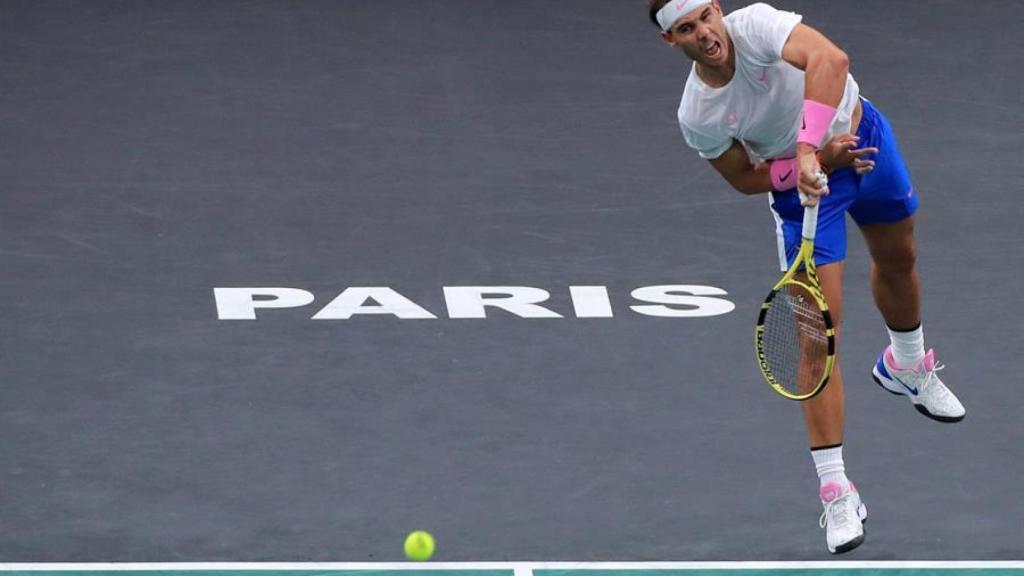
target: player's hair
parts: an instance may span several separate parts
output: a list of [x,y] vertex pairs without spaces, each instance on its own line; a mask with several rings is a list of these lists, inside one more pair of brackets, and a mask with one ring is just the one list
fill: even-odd
[[660,30],[661,26],[657,20],[657,13],[671,0],[648,0],[649,8],[649,16],[652,23]]

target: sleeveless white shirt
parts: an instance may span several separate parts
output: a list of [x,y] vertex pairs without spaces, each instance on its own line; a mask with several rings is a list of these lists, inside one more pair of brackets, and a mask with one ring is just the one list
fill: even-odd
[[[729,149],[734,139],[742,142],[753,162],[768,159],[794,157],[796,140],[802,117],[804,94],[804,72],[782,59],[782,50],[792,31],[803,18],[798,14],[778,10],[764,3],[757,3],[724,16],[724,24],[734,44],[736,71],[729,83],[721,88],[710,87],[697,75],[695,63],[688,77],[678,111],[678,118],[685,141],[705,159],[715,159]],[[858,100],[859,86],[848,73],[844,93],[826,140],[838,134],[850,131],[851,118]]]

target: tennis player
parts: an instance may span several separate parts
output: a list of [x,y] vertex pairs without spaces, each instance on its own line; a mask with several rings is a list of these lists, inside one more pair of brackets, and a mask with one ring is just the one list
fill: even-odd
[[[802,16],[760,3],[724,15],[718,0],[649,0],[650,16],[665,42],[693,60],[677,114],[685,142],[705,159],[739,192],[746,194],[768,193],[778,237],[780,264],[784,271],[793,260],[800,242],[803,206],[820,203],[814,259],[823,291],[838,330],[842,313],[842,281],[846,244],[845,215],[849,213],[862,232],[872,259],[870,279],[874,300],[886,324],[890,340],[871,371],[874,378],[887,392],[908,396],[916,410],[939,422],[957,422],[966,416],[964,407],[935,374],[942,368],[932,350],[925,352],[920,313],[920,286],[915,261],[914,218],[918,200],[889,122],[870,101],[861,97],[846,54],[815,29],[801,23]],[[846,474],[842,453],[844,414],[843,381],[838,361],[828,385],[820,395],[802,403],[811,452],[820,480],[820,496],[824,509],[820,521],[830,553],[842,553],[856,548],[863,540],[866,509]],[[828,175],[826,185],[817,178],[819,168]]]

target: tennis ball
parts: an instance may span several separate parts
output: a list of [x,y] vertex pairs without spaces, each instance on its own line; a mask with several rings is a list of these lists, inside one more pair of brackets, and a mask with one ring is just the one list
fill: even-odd
[[407,537],[404,543],[404,550],[406,555],[410,560],[419,561],[425,561],[431,558],[434,552],[435,546],[434,539],[431,534],[425,531],[413,531]]

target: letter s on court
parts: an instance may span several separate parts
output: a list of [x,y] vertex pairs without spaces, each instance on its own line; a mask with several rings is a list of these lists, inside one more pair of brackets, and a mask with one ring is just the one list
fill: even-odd
[[735,304],[728,300],[712,297],[728,295],[726,291],[715,287],[698,285],[661,285],[640,287],[631,292],[631,296],[636,300],[656,305],[634,305],[630,307],[634,312],[648,316],[665,317],[705,317],[726,314],[735,309]]

